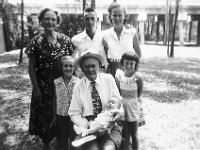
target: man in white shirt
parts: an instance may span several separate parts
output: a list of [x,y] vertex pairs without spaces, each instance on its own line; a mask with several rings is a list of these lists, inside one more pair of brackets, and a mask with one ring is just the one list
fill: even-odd
[[[96,85],[95,86],[99,94],[102,108],[102,110],[104,110],[110,98],[115,97],[119,99],[122,99],[119,93],[117,86],[113,77],[109,74],[101,73],[99,72],[101,65],[104,61],[103,57],[97,53],[91,50],[88,50],[79,58],[78,63],[80,66],[85,76],[82,77],[80,81],[76,85],[73,92],[72,99],[69,110],[69,117],[70,115],[72,121],[76,126],[81,127],[88,128],[89,126],[89,122],[90,120],[94,120],[95,117],[94,112],[95,108],[92,96],[91,94],[92,90],[92,86],[91,82],[95,81]],[[106,150],[108,149],[106,148],[110,148],[114,150],[118,148],[119,148],[122,139],[121,132],[121,126],[118,126],[112,130],[110,134],[107,134],[101,137],[94,141],[85,144],[80,148],[82,149],[93,150],[95,146],[95,148],[103,148]],[[114,118],[111,122],[115,123],[120,118],[122,113],[118,112]]]
[[[86,50],[90,48],[94,50],[98,53],[103,57],[106,59],[106,53],[104,47],[103,34],[101,30],[99,29],[97,29],[97,25],[98,21],[97,14],[94,9],[90,8],[87,8],[84,12],[84,20],[85,30],[82,32],[76,35],[72,38],[72,42],[76,49],[73,55],[76,57],[80,57],[82,53],[86,51]],[[103,64],[101,65],[106,66],[107,65],[106,60],[105,64]]]

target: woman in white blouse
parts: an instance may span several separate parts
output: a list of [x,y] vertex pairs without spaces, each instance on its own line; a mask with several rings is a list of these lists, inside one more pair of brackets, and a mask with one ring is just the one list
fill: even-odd
[[113,2],[109,7],[108,9],[110,22],[113,24],[113,27],[112,27],[106,31],[105,32],[104,39],[107,44],[107,56],[109,64],[108,68],[108,72],[115,76],[116,70],[121,67],[119,62],[123,54],[128,51],[133,51],[137,54],[139,58],[141,57],[141,53],[140,44],[138,38],[137,32],[135,28],[131,28],[126,26],[125,24],[126,20],[126,13],[125,8],[120,5],[119,3]]

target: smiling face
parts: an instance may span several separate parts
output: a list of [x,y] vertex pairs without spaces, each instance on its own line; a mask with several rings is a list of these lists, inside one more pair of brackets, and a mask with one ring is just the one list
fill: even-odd
[[123,62],[123,67],[122,65],[125,75],[129,77],[130,76],[132,76],[135,72],[136,61],[132,60],[124,59]]
[[84,18],[84,22],[86,30],[92,32],[96,30],[97,24],[97,16],[95,12],[86,12]]
[[86,59],[82,61],[82,67],[81,67],[83,72],[87,78],[91,81],[94,81],[96,78],[98,74],[99,70],[99,68],[100,64],[98,59],[94,58],[90,57],[92,58],[86,58]]
[[42,20],[42,25],[44,29],[45,30],[50,31],[54,31],[57,26],[57,15],[52,11],[51,10],[47,11],[44,15],[44,16]]
[[107,109],[110,110],[116,109],[119,108],[120,105],[119,102],[118,102],[115,100],[111,99],[108,101],[108,105]]
[[124,23],[125,17],[125,13],[122,7],[118,6],[120,7],[113,8],[111,12],[111,20],[114,26],[122,26]]
[[75,60],[69,56],[70,57],[66,57],[60,61],[62,61],[62,67],[63,75],[66,77],[71,78],[75,70]]

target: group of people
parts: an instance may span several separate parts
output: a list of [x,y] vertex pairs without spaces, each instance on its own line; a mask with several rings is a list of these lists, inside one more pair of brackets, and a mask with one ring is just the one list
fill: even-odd
[[38,17],[41,24],[45,31],[33,38],[29,43],[25,52],[28,56],[29,60],[28,71],[33,88],[31,102],[30,112],[29,131],[30,135],[38,135],[41,139],[43,143],[43,150],[51,149],[50,143],[55,136],[57,140],[57,145],[56,149],[61,150],[65,150],[70,147],[68,139],[72,140],[78,137],[74,131],[74,127],[85,129],[91,133],[95,132],[100,129],[108,130],[97,139],[82,145],[79,149],[95,150],[99,149],[112,150],[121,149],[126,150],[130,142],[130,135],[132,139],[131,143],[134,150],[138,150],[138,143],[137,132],[140,115],[140,102],[143,86],[141,77],[136,73],[139,67],[139,61],[141,57],[141,51],[136,29],[132,28],[126,26],[126,11],[119,3],[113,2],[108,9],[110,21],[114,26],[106,31],[101,31],[97,29],[97,25],[98,19],[95,10],[91,8],[87,8],[84,13],[84,18],[85,30],[71,39],[65,35],[55,31],[56,27],[60,24],[60,18],[57,12],[48,8],[41,11]]

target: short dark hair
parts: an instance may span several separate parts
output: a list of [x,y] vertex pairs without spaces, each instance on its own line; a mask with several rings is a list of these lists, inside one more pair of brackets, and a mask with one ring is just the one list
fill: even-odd
[[96,13],[95,9],[94,9],[90,7],[87,8],[83,11],[87,13],[91,12],[95,12]]
[[90,7],[89,7],[85,9],[84,12],[84,18],[86,13],[94,12],[96,15],[97,18],[97,14],[95,10],[96,9],[94,9]]
[[112,11],[113,9],[121,7],[123,9],[125,17],[124,24],[126,22],[127,16],[125,8],[120,4],[116,2],[112,2],[114,3],[111,3],[108,9],[109,15],[108,17],[110,22],[112,23],[111,16]]
[[132,60],[136,62],[135,66],[135,70],[138,70],[140,61],[138,56],[137,55],[134,51],[127,51],[129,52],[125,52],[122,56],[121,61],[120,59],[120,64],[123,66],[124,59],[128,60]]
[[61,22],[61,17],[58,13],[58,12],[48,8],[46,8],[42,10],[39,14],[38,18],[39,22],[43,22],[41,21],[43,20],[46,13],[46,12],[51,11],[55,13],[57,17],[57,24],[60,24]]

